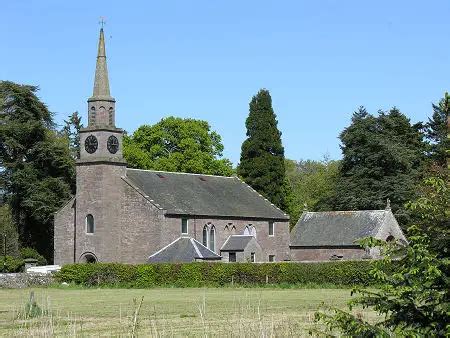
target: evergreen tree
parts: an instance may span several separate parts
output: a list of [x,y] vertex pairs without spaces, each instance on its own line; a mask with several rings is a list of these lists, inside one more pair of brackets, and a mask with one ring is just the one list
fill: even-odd
[[448,136],[448,127],[447,125],[450,112],[450,95],[446,92],[443,99],[442,98],[438,104],[433,104],[433,114],[432,116],[425,125],[425,135],[429,145],[429,157],[436,166],[445,168],[447,165],[448,152],[450,149],[450,139]]
[[387,199],[390,199],[392,208],[403,224],[407,218],[403,208],[405,202],[413,198],[422,172],[424,155],[424,145],[418,125],[411,125],[409,119],[394,107],[388,113],[380,111],[378,118],[369,113],[361,106],[358,111],[354,113],[351,125],[342,132],[340,136],[343,155],[342,165],[337,184],[336,193],[332,200],[333,209],[351,210],[384,209]]
[[69,116],[69,119],[64,121],[64,126],[61,132],[63,136],[68,137],[70,150],[72,154],[73,158],[78,159],[80,155],[80,138],[79,133],[81,128],[83,128],[83,125],[81,121],[81,117],[79,116],[78,112],[75,112]]
[[10,206],[13,220],[17,227],[19,233],[21,245],[33,247],[46,256],[51,261],[53,254],[53,213],[69,198],[75,187],[75,171],[74,160],[70,154],[67,139],[59,135],[55,130],[52,115],[47,108],[36,96],[37,87],[20,85],[3,80],[0,84],[0,161],[2,190],[5,192],[6,200]]
[[271,97],[268,90],[262,89],[252,99],[250,103],[250,110],[249,115],[246,121],[247,134],[247,139],[243,142],[242,147],[240,161],[238,168],[238,174],[247,183],[273,203],[284,210],[288,211],[288,188],[289,184],[286,178],[285,172],[284,151],[281,140],[281,132],[278,130],[276,116],[273,110]]

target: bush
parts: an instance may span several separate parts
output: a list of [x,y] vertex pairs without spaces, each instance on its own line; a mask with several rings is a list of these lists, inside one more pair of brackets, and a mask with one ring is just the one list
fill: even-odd
[[371,266],[369,261],[341,261],[339,262],[307,263],[265,263],[261,264],[247,263],[211,263],[201,262],[177,264],[164,263],[135,265],[114,263],[76,264],[71,264],[63,266],[60,272],[56,273],[56,278],[61,282],[73,283],[88,286],[112,286],[145,288],[159,286],[187,287],[222,286],[234,284],[240,286],[262,286],[267,284],[278,285],[294,285],[303,284],[349,286],[361,285],[365,286],[374,284],[370,274]]
[[23,259],[32,258],[37,260],[37,265],[45,265],[47,264],[47,260],[34,249],[32,248],[26,247],[20,249],[20,257]]
[[10,256],[0,256],[0,271],[9,273],[22,272],[25,264],[23,259],[18,258]]

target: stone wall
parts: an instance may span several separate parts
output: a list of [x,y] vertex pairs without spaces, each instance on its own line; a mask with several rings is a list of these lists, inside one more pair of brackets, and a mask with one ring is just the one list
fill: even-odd
[[53,283],[53,276],[49,274],[22,273],[0,273],[0,288],[25,288],[33,286],[46,286]]
[[361,248],[291,248],[291,261],[329,261],[332,255],[343,256],[342,260],[358,260],[363,259],[366,255],[365,250]]
[[74,262],[74,215],[76,208],[76,200],[73,198],[55,214],[54,221],[54,264],[60,265]]

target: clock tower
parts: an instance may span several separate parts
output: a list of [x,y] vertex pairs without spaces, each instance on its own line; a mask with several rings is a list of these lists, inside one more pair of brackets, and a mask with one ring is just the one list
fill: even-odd
[[120,214],[123,203],[124,188],[123,179],[126,175],[126,163],[123,157],[123,130],[115,127],[115,100],[110,94],[103,27],[101,28],[99,37],[93,93],[88,100],[88,126],[80,130],[80,157],[76,163],[76,205],[74,213],[74,243],[73,262],[119,261],[121,230]]

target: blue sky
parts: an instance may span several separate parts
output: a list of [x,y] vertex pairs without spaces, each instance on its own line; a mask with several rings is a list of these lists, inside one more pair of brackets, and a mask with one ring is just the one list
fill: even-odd
[[92,93],[100,15],[107,19],[105,28],[111,92],[117,101],[117,125],[132,133],[141,124],[152,124],[169,115],[207,120],[222,137],[225,148],[224,155],[235,163],[239,161],[241,143],[245,137],[245,122],[251,97],[261,88],[270,89],[287,157],[293,159],[321,159],[325,153],[334,159],[341,158],[338,135],[349,123],[353,111],[363,104],[371,112],[396,106],[414,122],[424,120],[431,114],[431,103],[439,100],[450,87],[450,1],[337,1],[211,1],[1,1],[0,28],[2,35],[0,59],[0,79],[29,84],[39,85],[41,98],[56,115],[56,121],[60,123],[73,111],[79,111],[86,123],[87,109],[86,100]]

